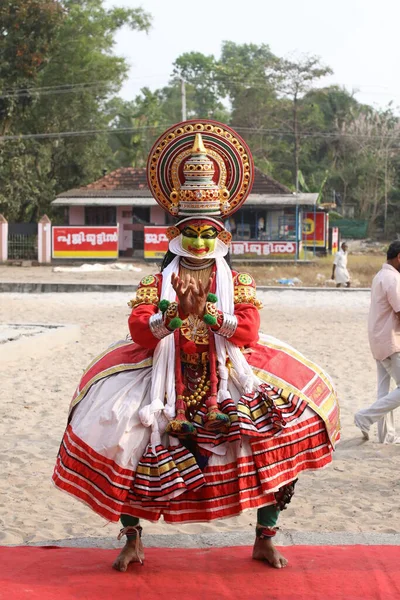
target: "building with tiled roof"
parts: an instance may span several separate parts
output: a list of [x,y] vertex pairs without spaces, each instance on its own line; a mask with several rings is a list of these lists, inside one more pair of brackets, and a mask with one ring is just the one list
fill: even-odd
[[[95,199],[106,198],[112,200],[112,205],[116,204],[115,198],[129,198],[135,200],[147,197],[153,201],[141,203],[140,206],[152,206],[156,204],[147,185],[146,168],[123,167],[109,173],[92,183],[82,187],[69,190],[58,195],[52,205],[67,206],[76,206],[83,204],[87,204],[86,199]],[[311,205],[315,204],[317,194],[293,194],[290,189],[259,170],[255,167],[255,177],[252,191],[246,204],[277,204],[298,202]],[[93,205],[105,205],[98,200],[94,200]],[[86,200],[81,203],[79,199]]]
[[[105,174],[99,179],[85,186],[63,192],[52,202],[53,206],[66,207],[66,222],[72,226],[87,225],[119,225],[120,253],[131,254],[143,251],[144,237],[144,227],[153,225],[161,226],[170,223],[170,219],[153,198],[147,184],[145,168],[124,167]],[[294,223],[297,215],[300,223],[302,212],[315,210],[318,194],[295,194],[287,187],[255,168],[255,178],[252,190],[244,206],[228,220],[235,241],[274,241],[294,239],[296,227]]]

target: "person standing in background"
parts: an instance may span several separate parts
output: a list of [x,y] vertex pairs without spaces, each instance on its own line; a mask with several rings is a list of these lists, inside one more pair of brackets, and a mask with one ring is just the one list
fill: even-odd
[[[387,260],[373,280],[371,291],[371,301],[368,324],[369,340],[371,351],[377,363],[377,400],[369,407],[358,411],[355,415],[355,425],[360,428],[365,439],[369,439],[369,431],[371,424],[378,422],[378,442],[383,443],[400,443],[400,438],[395,435],[394,415],[393,410],[400,406],[400,241],[395,241],[390,244],[387,253]],[[391,377],[396,382],[396,388],[389,393]]]
[[336,255],[334,260],[331,279],[335,280],[337,289],[343,284],[347,287],[350,287],[350,276],[347,269],[348,251],[347,253],[348,248],[347,244],[343,242],[339,251]]

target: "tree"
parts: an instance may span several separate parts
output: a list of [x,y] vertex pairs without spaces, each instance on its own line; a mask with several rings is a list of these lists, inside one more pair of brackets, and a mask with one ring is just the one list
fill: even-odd
[[32,101],[30,89],[40,73],[49,61],[54,45],[55,38],[65,16],[63,8],[57,0],[15,0],[11,2],[4,2],[0,6],[0,135],[5,135],[11,126],[12,120],[18,116]]
[[[307,129],[314,134],[303,140],[302,149],[300,160],[301,169],[307,180],[320,180],[322,173],[329,172],[324,191],[325,200],[329,202],[335,197],[340,197],[341,206],[344,207],[349,192],[356,183],[354,164],[355,155],[352,138],[346,134],[348,127],[364,108],[347,90],[335,85],[329,87],[310,90],[304,97],[304,105],[312,109]],[[342,160],[345,153],[349,153],[345,161]],[[353,161],[349,158],[353,152]],[[316,186],[312,185],[314,191]]]
[[[100,176],[111,155],[107,132],[110,118],[107,108],[110,98],[118,92],[128,69],[125,59],[113,55],[114,35],[124,24],[135,30],[147,30],[150,25],[150,17],[140,9],[104,8],[102,0],[64,0],[61,4],[63,11],[61,20],[53,31],[53,37],[46,59],[36,74],[35,85],[37,91],[31,90],[31,103],[19,118],[10,120],[8,133],[18,136],[39,136],[19,141],[3,140],[4,159],[0,171],[0,186],[3,190],[15,184],[9,180],[24,167],[29,190],[13,186],[12,211],[10,204],[10,197],[4,194],[0,195],[0,211],[18,220],[36,220],[39,210],[49,210],[49,204],[60,191],[85,184]],[[53,135],[59,132],[77,132],[72,135],[48,138],[40,136]],[[104,130],[103,134],[81,133],[92,130]],[[13,157],[12,161],[7,160],[8,155]],[[12,148],[17,143],[18,151]]]
[[275,80],[275,86],[278,92],[284,97],[290,100],[291,117],[287,119],[285,124],[290,130],[293,136],[293,143],[294,181],[295,191],[299,192],[299,158],[301,147],[301,133],[299,121],[299,116],[300,112],[304,106],[303,99],[314,83],[321,78],[333,72],[331,68],[320,63],[319,57],[313,56],[304,56],[295,61],[294,60],[282,59],[277,60],[273,66],[271,74]]
[[174,63],[172,86],[183,80],[189,87],[186,91],[189,96],[189,118],[220,118],[220,115],[224,108],[219,95],[218,87],[218,83],[216,79],[217,63],[215,57],[211,55],[207,56],[197,52],[191,52],[180,55]]
[[222,94],[228,97],[234,110],[236,104],[244,90],[258,88],[267,91],[273,92],[274,88],[274,83],[271,78],[270,74],[272,67],[276,64],[277,58],[271,51],[268,45],[264,44],[259,45],[253,44],[237,44],[226,40],[222,45],[221,56],[218,62],[216,76]]
[[[276,110],[278,100],[273,80],[270,75],[271,70],[277,59],[267,44],[239,44],[229,41],[225,41],[222,46],[221,55],[217,63],[215,78],[217,82],[220,96],[229,102],[231,109],[230,124],[244,137],[251,148],[256,165],[266,172],[275,175],[276,165],[274,153],[281,145],[276,118]],[[285,183],[285,174],[281,174]]]
[[[181,85],[179,79],[173,77],[170,84],[161,89],[152,92],[149,88],[143,88],[133,102],[125,102],[119,99],[115,99],[109,104],[111,126],[115,133],[111,132],[109,142],[113,152],[113,156],[109,163],[109,168],[116,168],[120,166],[126,166],[145,167],[147,160],[148,154],[157,136],[164,129],[171,125],[180,121],[182,108],[181,99]],[[225,108],[218,108],[218,102],[214,101],[212,109],[201,108],[204,99],[199,99],[195,82],[186,84],[187,108],[188,118],[204,118],[204,111],[211,117],[225,122],[229,117]],[[190,80],[187,70],[184,75]],[[127,131],[117,132],[120,128]]]
[[383,220],[385,232],[386,230],[390,192],[396,179],[396,173],[394,161],[396,149],[400,146],[400,124],[398,119],[390,108],[380,111],[369,110],[358,116],[348,129],[348,134],[353,136],[358,159],[355,165],[358,178],[357,185],[353,193],[358,203],[360,216],[368,219],[371,225],[375,224],[379,215]]
[[[118,98],[113,99],[109,104],[108,108],[111,120],[111,130],[109,136],[109,144],[113,153],[108,162],[108,167],[112,169],[127,166],[142,167],[146,165],[148,154],[152,145],[160,130],[166,123],[163,107],[163,95],[161,90],[152,91],[147,88],[143,88],[140,95],[136,97],[134,101],[124,101]],[[126,131],[117,131],[121,129],[126,129]]]
[[0,152],[0,212],[4,214],[8,220],[17,222],[22,221],[34,221],[48,210],[48,198],[53,197],[54,181],[49,177],[42,177],[42,169],[49,159],[49,147],[34,140],[15,141],[7,147],[7,152]]

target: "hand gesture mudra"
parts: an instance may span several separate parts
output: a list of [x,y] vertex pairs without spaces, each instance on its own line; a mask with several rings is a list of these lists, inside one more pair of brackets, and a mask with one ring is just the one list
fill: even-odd
[[172,273],[171,281],[173,288],[176,293],[181,310],[185,315],[194,314],[202,318],[204,314],[207,297],[211,287],[214,277],[214,273],[209,279],[205,286],[201,281],[196,282],[194,278],[188,275],[181,279],[178,275]]
[[181,310],[184,314],[186,316],[190,314],[194,314],[195,308],[192,295],[192,287],[195,283],[194,278],[187,274],[181,279],[178,274],[177,276],[174,272],[171,277],[171,283],[173,288],[176,293],[179,305]]

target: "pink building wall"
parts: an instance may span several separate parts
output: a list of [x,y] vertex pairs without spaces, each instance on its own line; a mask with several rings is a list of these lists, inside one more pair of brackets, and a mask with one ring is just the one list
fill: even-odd
[[124,224],[128,224],[132,223],[132,211],[132,207],[128,206],[117,206],[117,222],[119,226],[119,252],[124,251],[129,248],[132,248],[132,231],[124,231]]
[[157,206],[152,206],[150,209],[150,222],[156,225],[164,225],[166,222],[166,214],[165,212],[160,206],[156,205]]
[[84,225],[85,213],[84,206],[70,206],[69,209],[69,225]]

